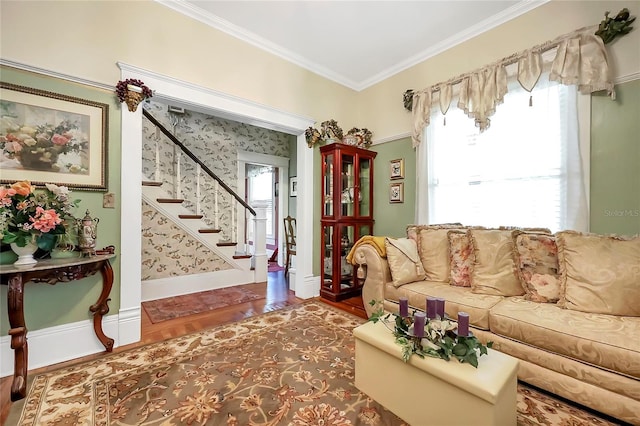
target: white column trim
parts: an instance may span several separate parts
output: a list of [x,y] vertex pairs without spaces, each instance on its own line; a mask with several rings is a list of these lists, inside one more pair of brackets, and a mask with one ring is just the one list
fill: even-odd
[[297,168],[298,172],[297,181],[298,188],[297,195],[297,243],[296,268],[294,288],[297,297],[305,299],[318,296],[320,288],[320,278],[313,276],[313,234],[313,219],[317,213],[313,211],[313,197],[315,193],[313,187],[314,173],[314,150],[307,146],[304,134],[300,134],[297,139]]

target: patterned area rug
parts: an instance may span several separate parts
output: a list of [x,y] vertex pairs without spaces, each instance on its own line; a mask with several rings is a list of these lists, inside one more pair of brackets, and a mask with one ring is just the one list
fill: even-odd
[[264,297],[242,286],[229,287],[201,292],[144,302],[142,304],[152,323],[156,323],[176,318],[208,311],[263,298]]
[[[9,418],[9,424],[25,425],[233,425],[406,425],[403,421],[357,390],[353,385],[355,344],[350,331],[365,320],[318,302],[310,302],[194,334],[139,348],[36,376],[31,385],[21,413]],[[520,384],[518,390],[518,425],[606,425],[611,423]]]

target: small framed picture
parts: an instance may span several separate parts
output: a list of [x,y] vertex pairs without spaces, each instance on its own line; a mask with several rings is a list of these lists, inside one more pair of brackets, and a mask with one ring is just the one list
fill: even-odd
[[404,183],[391,183],[390,185],[389,198],[389,202],[392,203],[403,203],[404,199]]
[[290,177],[289,181],[290,197],[297,197],[297,177]]
[[404,159],[396,159],[390,161],[390,179],[403,179],[404,177]]

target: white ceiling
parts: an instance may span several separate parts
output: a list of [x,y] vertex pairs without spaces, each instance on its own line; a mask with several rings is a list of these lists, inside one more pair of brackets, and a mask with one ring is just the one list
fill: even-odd
[[334,81],[358,91],[368,87],[466,40],[544,4],[548,0],[492,1],[479,0],[387,1],[303,1],[299,0],[285,1],[155,0],[162,4]]

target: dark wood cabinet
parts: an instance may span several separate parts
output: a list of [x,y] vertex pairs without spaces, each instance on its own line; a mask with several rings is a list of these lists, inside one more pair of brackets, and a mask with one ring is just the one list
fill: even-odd
[[347,255],[356,241],[364,235],[373,235],[374,220],[373,215],[373,174],[376,152],[340,143],[334,143],[320,147],[322,180],[321,221],[321,297],[334,301],[338,301],[358,295],[362,287],[353,276],[353,268],[346,260]]

